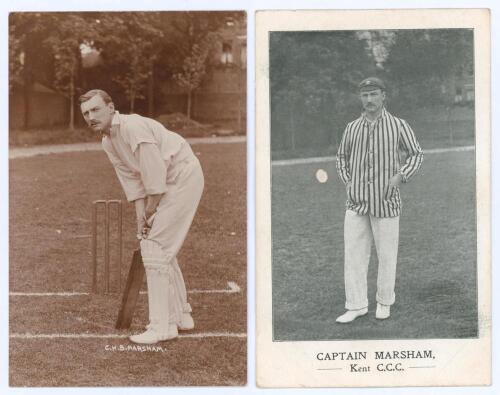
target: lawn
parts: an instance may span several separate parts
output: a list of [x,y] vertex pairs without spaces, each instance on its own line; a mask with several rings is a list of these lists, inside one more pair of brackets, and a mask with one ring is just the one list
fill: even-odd
[[[48,126],[43,128],[17,129],[10,130],[9,135],[9,147],[25,147],[42,145],[98,142],[99,138],[94,131],[87,127],[78,125],[72,130],[65,126]],[[185,115],[178,113],[166,114],[156,118],[167,128],[181,135],[185,138],[192,138],[237,135],[242,135],[246,134],[246,124],[243,120],[242,125],[238,125],[236,121],[221,121],[214,124],[202,124],[193,120],[188,120]]]
[[[396,289],[396,300],[390,320],[380,321],[374,318],[377,262],[374,246],[370,263],[368,288],[370,301],[369,314],[348,325],[337,324],[334,319],[344,312],[343,231],[345,189],[337,177],[333,162],[276,166],[272,167],[272,238],[273,335],[275,340],[287,341],[296,340],[451,338],[468,338],[477,336],[477,310],[474,151],[426,154],[422,168],[412,181],[402,187],[403,211],[400,224],[400,241]],[[329,173],[329,182],[321,184],[315,180],[315,173],[321,167]]]
[[[424,150],[438,148],[447,148],[459,146],[469,146],[474,144],[475,134],[474,123],[473,119],[465,119],[446,122],[446,114],[442,111],[437,110],[433,112],[433,119],[428,119],[424,114],[411,118],[402,117],[408,121],[415,133],[420,145]],[[295,150],[290,148],[286,149],[275,148],[280,146],[285,142],[273,141],[272,159],[277,160],[293,158],[306,158],[311,157],[334,156],[338,150],[337,144],[330,140],[320,145],[313,143],[313,136],[303,135],[300,137],[306,140],[298,144]],[[341,135],[338,135],[339,142]]]
[[[244,144],[212,144],[192,146],[202,164],[205,176],[205,190],[193,224],[179,257],[188,290],[202,290],[188,295],[196,325],[194,330],[186,333],[196,335],[160,343],[166,352],[109,351],[105,348],[132,345],[126,338],[14,338],[10,338],[10,386],[135,386],[244,385],[246,381],[246,234],[246,160]],[[10,160],[10,292],[89,292],[91,283],[91,217],[92,201],[99,199],[120,199],[124,201],[123,237],[124,241],[122,279],[124,284],[133,250],[136,246],[135,233],[135,212],[132,204],[127,203],[112,168],[102,151],[58,154]],[[112,240],[112,295],[42,296],[10,295],[9,323],[11,335],[22,334],[97,334],[125,335],[130,332],[114,330],[114,325],[121,297],[117,290],[117,244]],[[147,296],[141,294],[131,330],[138,333],[147,322]],[[239,293],[207,293],[203,291],[228,289],[228,282],[235,282],[241,289]],[[211,337],[195,337],[207,333],[223,334]],[[99,277],[99,288],[102,289],[102,271]],[[102,256],[102,242],[98,253]]]

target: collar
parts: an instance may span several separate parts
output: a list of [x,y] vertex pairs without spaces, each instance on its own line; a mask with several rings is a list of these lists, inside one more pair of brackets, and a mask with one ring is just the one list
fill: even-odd
[[366,113],[364,111],[361,115],[364,121],[365,122],[369,124],[373,124],[377,122],[381,119],[385,118],[387,114],[385,107],[383,107],[381,112],[380,113],[377,117],[377,118],[372,121],[370,120],[366,117]]
[[117,130],[118,128],[119,130],[120,120],[119,115],[120,115],[118,111],[115,111],[115,112],[112,119],[110,131],[108,132],[101,132],[102,137],[108,137],[112,134],[115,134]]
[[111,126],[120,125],[120,120],[119,115],[120,115],[118,111],[115,111],[115,113],[112,120],[111,125]]

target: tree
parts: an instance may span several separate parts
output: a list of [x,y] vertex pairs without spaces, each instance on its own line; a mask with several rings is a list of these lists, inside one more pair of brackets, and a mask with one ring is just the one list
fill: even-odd
[[16,26],[10,22],[9,27],[9,93],[13,88],[16,85],[22,84],[23,78],[24,55],[22,49],[22,34],[16,35]]
[[31,102],[32,88],[35,80],[46,83],[50,85],[51,79],[50,70],[52,70],[51,55],[47,56],[47,50],[44,44],[44,38],[48,35],[48,30],[41,13],[11,13],[9,16],[9,91],[12,92],[15,87],[22,87],[22,92],[24,112],[23,128],[28,128],[31,117]]
[[422,29],[418,30],[396,30],[394,43],[389,50],[389,54],[384,65],[388,78],[398,90],[399,102],[403,101],[413,106],[425,105],[429,106],[443,104],[447,105],[448,97],[442,93],[441,88],[444,83],[458,75],[463,75],[464,71],[472,67],[473,63],[473,38],[472,31],[467,29],[433,29],[427,30]]
[[128,13],[103,13],[99,18],[98,30],[99,35],[94,44],[101,52],[104,60],[107,64],[113,79],[122,89],[128,100],[130,112],[134,112],[136,100],[145,97],[148,79],[152,77],[155,64],[158,58],[164,36],[163,32],[158,27],[160,23],[158,13],[152,12],[133,12]]
[[96,13],[94,17],[97,34],[92,45],[100,52],[103,62],[103,72],[113,76],[112,80],[117,84],[119,89],[127,98],[130,111],[134,111],[136,101],[147,97],[149,114],[153,117],[154,109],[154,94],[158,87],[154,82],[156,78],[170,79],[176,74],[183,74],[188,63],[191,67],[196,64],[196,56],[202,55],[206,42],[211,40],[216,31],[220,29],[229,18],[241,18],[243,13],[233,12],[136,12]]
[[[473,31],[469,29],[433,29],[425,30],[395,30],[395,39],[383,68],[387,71],[387,79],[393,83],[392,105],[405,116],[405,110],[419,108],[430,108],[437,109],[441,116],[445,116],[445,124],[450,144],[453,144],[454,136],[453,116],[457,104],[463,103],[455,103],[455,89],[460,87],[467,79],[472,78],[473,72]],[[431,134],[433,140],[436,131]]]
[[169,34],[173,38],[171,52],[176,55],[170,57],[169,63],[174,71],[172,77],[181,88],[185,90],[187,97],[187,106],[186,113],[188,118],[191,118],[192,106],[192,97],[194,92],[201,84],[208,70],[211,51],[215,49],[215,46],[220,38],[219,32],[229,22],[241,24],[244,20],[245,16],[240,12],[183,12],[176,14],[169,25]]
[[75,96],[77,91],[81,66],[81,45],[86,42],[92,42],[94,33],[90,23],[81,15],[74,13],[52,13],[46,22],[52,25],[51,34],[45,41],[49,45],[54,57],[54,88],[69,98],[69,129],[74,131],[75,119]]
[[194,43],[188,56],[184,60],[182,66],[182,71],[173,75],[174,79],[180,87],[186,90],[187,94],[187,107],[186,114],[188,119],[191,119],[192,97],[193,92],[200,86],[206,73],[208,55],[214,46],[216,39],[216,35],[210,33],[201,39],[199,43]]
[[[179,79],[190,86],[191,92],[197,87],[209,63],[206,52],[212,38],[230,17],[242,17],[242,13],[228,12],[91,12],[73,13],[12,13],[9,18],[9,86],[23,86],[26,112],[25,127],[29,124],[29,105],[34,81],[39,82],[67,96],[70,104],[70,128],[74,128],[74,117],[75,97],[85,89],[104,87],[117,101],[126,98],[130,111],[135,111],[137,100],[147,97],[150,116],[154,111],[153,95],[161,91],[161,87],[155,83],[155,78],[170,79],[176,74],[185,77]],[[82,63],[82,45],[99,53],[99,64],[91,69],[84,69]]]
[[365,43],[357,37],[356,32],[344,31],[324,31],[322,32],[272,32],[270,36],[270,64],[272,144],[273,151],[286,150],[293,152],[300,149],[332,149],[337,143],[346,124],[359,110],[356,95],[357,85],[361,79],[375,72],[375,62],[366,49]]

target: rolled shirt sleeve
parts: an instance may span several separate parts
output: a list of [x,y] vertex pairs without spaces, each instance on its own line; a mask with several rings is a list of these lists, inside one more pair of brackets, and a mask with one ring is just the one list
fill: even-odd
[[336,160],[336,166],[338,175],[342,182],[347,185],[351,181],[351,177],[348,164],[349,162],[350,149],[349,136],[348,137],[349,131],[349,125],[344,132],[343,136],[339,145]]
[[128,115],[116,114],[116,123],[112,125],[109,135],[103,136],[102,145],[114,167],[128,200],[131,201],[151,195],[164,194],[168,188],[168,177],[175,177],[174,171],[169,173],[169,164],[182,147],[184,140],[179,136],[167,130],[159,123],[151,119],[134,114]]
[[141,179],[141,174],[133,170],[128,167],[120,160],[118,156],[113,153],[111,149],[104,147],[107,155],[114,168],[121,185],[128,201],[131,202],[146,196],[146,192],[143,183]]
[[407,182],[419,169],[423,161],[423,152],[417,140],[413,131],[407,122],[402,120],[400,131],[400,148],[406,153],[406,161],[400,169],[399,172],[403,178],[403,182]]
[[167,172],[166,165],[156,144],[145,142],[138,144],[135,154],[139,161],[140,173],[143,186],[144,184],[145,193],[148,195],[164,194],[167,190],[166,182]]

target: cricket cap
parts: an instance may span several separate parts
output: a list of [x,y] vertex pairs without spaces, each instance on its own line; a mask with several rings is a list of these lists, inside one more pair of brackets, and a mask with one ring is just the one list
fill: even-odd
[[386,87],[384,82],[379,78],[375,77],[369,77],[360,82],[358,88],[359,86],[359,91],[369,91],[379,89],[383,91],[385,91]]

